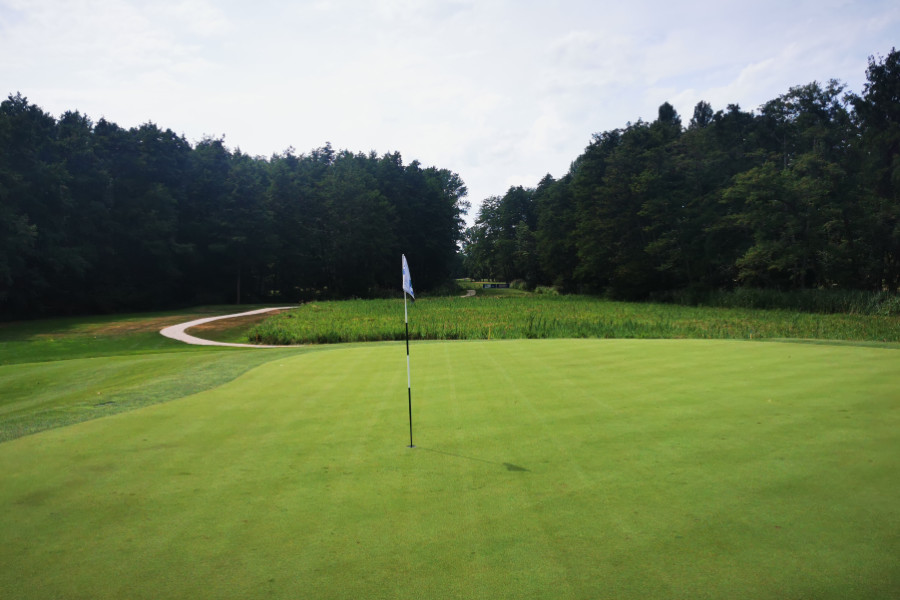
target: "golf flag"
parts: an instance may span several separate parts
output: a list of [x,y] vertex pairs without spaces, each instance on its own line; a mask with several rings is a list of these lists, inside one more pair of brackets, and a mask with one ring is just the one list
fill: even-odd
[[408,391],[409,422],[410,440],[409,448],[414,448],[413,442],[412,419],[411,396],[410,364],[409,355],[409,339],[408,316],[406,296],[407,294],[415,300],[411,280],[409,268],[405,257],[402,253],[402,285],[404,292],[404,317],[406,332],[406,357],[407,369]]
[[407,261],[405,255],[401,255],[402,257],[402,286],[405,293],[406,293],[415,300],[414,294],[412,286],[410,273]]

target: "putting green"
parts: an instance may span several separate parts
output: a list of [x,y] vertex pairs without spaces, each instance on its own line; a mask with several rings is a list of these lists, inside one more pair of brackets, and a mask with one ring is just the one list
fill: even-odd
[[402,344],[377,344],[280,357],[221,387],[171,402],[0,443],[0,591],[12,598],[890,598],[900,590],[900,351],[889,349],[805,344],[678,340],[543,340],[539,341],[420,343],[411,347],[415,449],[408,449],[405,349]]

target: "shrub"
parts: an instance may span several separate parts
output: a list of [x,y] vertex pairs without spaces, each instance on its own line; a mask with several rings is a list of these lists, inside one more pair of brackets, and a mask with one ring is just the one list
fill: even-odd
[[732,291],[687,289],[669,292],[653,297],[658,301],[689,306],[701,306],[771,310],[788,310],[805,313],[830,314],[853,314],[890,316],[900,314],[900,296],[886,292],[875,292],[856,290],[838,290],[816,289],[785,291],[750,288],[737,288]]

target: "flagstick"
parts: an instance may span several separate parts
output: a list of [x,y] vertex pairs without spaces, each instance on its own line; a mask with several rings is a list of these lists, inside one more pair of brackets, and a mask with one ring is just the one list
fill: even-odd
[[412,423],[411,396],[410,364],[409,359],[409,342],[408,319],[406,292],[404,290],[404,310],[406,334],[406,354],[407,364],[408,386],[409,417],[410,439],[410,443],[409,448],[414,448],[413,442]]

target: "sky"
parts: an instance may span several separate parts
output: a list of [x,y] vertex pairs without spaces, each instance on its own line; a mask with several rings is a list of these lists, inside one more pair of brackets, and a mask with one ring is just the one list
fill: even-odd
[[56,118],[69,109],[128,128],[151,121],[196,143],[205,136],[224,137],[227,147],[266,158],[293,148],[298,155],[327,144],[355,152],[400,153],[407,165],[414,160],[458,173],[469,189],[470,224],[482,199],[504,194],[510,186],[534,187],[545,174],[562,178],[596,133],[623,127],[629,122],[655,120],[660,104],[671,102],[687,125],[697,102],[705,99],[716,111],[734,103],[749,111],[801,84],[838,78],[851,92],[862,93],[869,56],[884,56],[900,43],[900,1],[766,0],[741,1],[559,0],[237,0],[0,0],[0,95],[18,93]]

